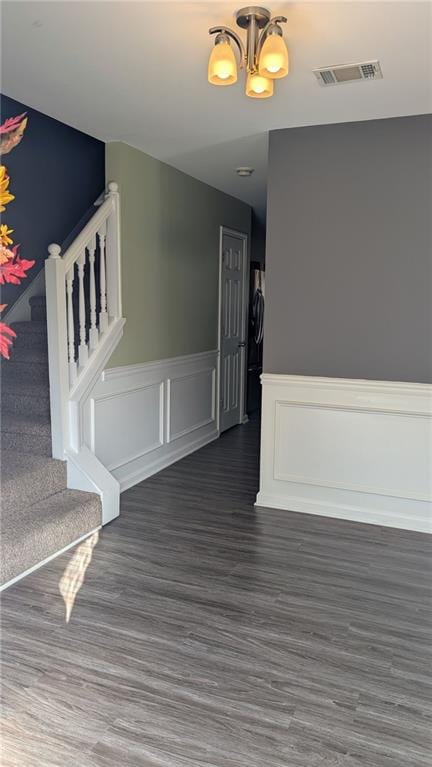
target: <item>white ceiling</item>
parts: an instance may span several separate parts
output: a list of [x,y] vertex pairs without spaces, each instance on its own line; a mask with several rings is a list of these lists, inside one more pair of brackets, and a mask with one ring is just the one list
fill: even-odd
[[[2,2],[2,91],[8,95],[105,141],[122,140],[254,205],[261,216],[265,208],[268,130],[280,128],[427,113],[431,111],[431,4],[427,2],[319,2],[271,3],[271,12],[289,17],[285,30],[291,58],[291,74],[276,84],[276,96],[269,100],[251,100],[244,97],[242,77],[233,88],[214,88],[207,83],[206,72],[211,42],[207,28],[221,23],[235,25],[233,15],[242,2],[79,2],[20,2]],[[328,88],[319,87],[311,71],[317,67],[379,58],[385,79],[373,82],[359,82]],[[252,165],[256,170],[251,178],[238,178],[233,170],[240,165]]]

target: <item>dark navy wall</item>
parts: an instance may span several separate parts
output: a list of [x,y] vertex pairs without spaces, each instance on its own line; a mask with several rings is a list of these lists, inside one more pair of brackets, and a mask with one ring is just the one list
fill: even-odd
[[52,242],[62,243],[101,193],[105,185],[105,144],[98,140],[5,96],[0,95],[1,121],[24,112],[28,114],[28,123],[22,142],[9,154],[3,157],[2,162],[8,169],[11,179],[10,190],[16,199],[7,205],[1,219],[14,229],[14,243],[21,243],[21,257],[29,259],[36,259],[36,263],[20,286],[3,286],[2,291],[2,302],[12,305],[41,267],[46,257],[48,244]]

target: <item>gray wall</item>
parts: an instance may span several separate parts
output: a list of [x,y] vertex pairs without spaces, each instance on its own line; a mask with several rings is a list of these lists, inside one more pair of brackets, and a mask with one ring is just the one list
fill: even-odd
[[270,133],[266,270],[266,311],[264,349],[264,370],[268,372],[354,378],[426,382],[432,382],[432,115],[282,130]]

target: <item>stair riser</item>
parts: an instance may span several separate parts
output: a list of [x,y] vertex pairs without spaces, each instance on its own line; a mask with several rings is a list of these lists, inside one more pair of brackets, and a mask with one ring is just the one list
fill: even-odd
[[46,362],[24,361],[18,360],[11,356],[11,360],[2,366],[2,380],[5,387],[12,386],[14,381],[23,381],[28,380],[32,382],[49,385],[49,381],[48,366]]
[[1,440],[1,445],[3,450],[12,450],[20,452],[47,456],[52,458],[52,449],[51,436],[48,434],[39,435],[8,431],[2,431]]
[[31,320],[36,321],[46,321],[47,317],[46,308],[45,306],[41,307],[37,306],[32,306],[31,309]]
[[12,354],[15,350],[34,349],[44,353],[47,358],[48,354],[48,349],[47,336],[43,334],[30,334],[20,333],[14,340],[12,350]]
[[31,309],[38,307],[42,307],[42,308],[46,307],[46,296],[44,295],[38,295],[36,296],[32,296],[29,300],[29,302]]
[[35,416],[39,416],[50,417],[50,403],[48,390],[46,396],[40,397],[22,394],[16,395],[12,392],[6,390],[2,390],[2,410],[5,412],[26,415],[30,417]]
[[32,346],[26,347],[20,346],[22,347],[13,346],[11,350],[9,362],[2,363],[2,370],[11,362],[22,362],[28,365],[35,363],[43,363],[48,370],[48,353],[47,348],[37,347]]

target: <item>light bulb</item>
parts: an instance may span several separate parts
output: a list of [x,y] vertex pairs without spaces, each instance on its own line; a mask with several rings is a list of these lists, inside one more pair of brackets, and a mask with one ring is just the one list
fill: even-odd
[[284,77],[288,74],[289,69],[288,52],[282,36],[275,33],[267,36],[264,42],[259,59],[259,73],[264,76],[274,79],[278,79]]
[[222,42],[216,43],[212,50],[209,61],[208,70],[208,79],[211,84],[224,86],[234,84],[237,80],[237,65],[234,53],[228,40]]
[[246,89],[246,95],[252,98],[267,98],[273,96],[274,86],[272,80],[257,73],[249,73],[247,78]]

